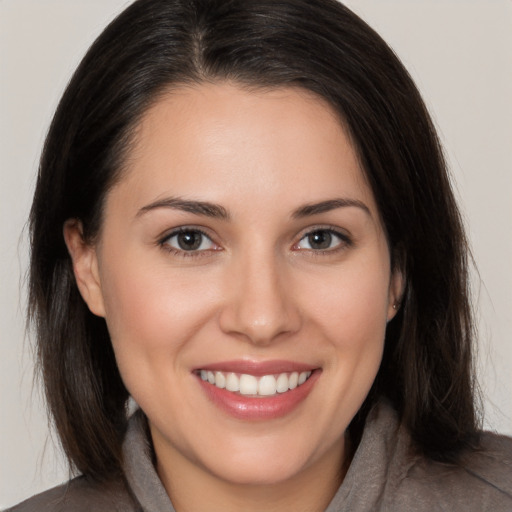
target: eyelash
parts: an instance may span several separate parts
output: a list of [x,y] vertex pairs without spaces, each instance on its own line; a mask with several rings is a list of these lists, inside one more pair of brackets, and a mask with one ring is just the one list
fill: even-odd
[[212,250],[214,251],[218,249],[198,250],[190,250],[178,249],[170,245],[169,241],[173,238],[181,234],[198,234],[210,241],[214,245],[216,245],[208,234],[204,231],[196,227],[181,227],[167,234],[158,241],[158,245],[162,247],[166,251],[176,256],[185,258],[192,257],[198,257],[207,256]]
[[[320,226],[304,232],[298,242],[292,246],[299,251],[307,251],[312,255],[316,256],[327,255],[333,255],[353,245],[353,240],[345,233],[331,227],[324,227]],[[189,234],[200,235],[208,240],[214,245],[216,245],[208,234],[200,228],[194,227],[188,227],[184,226],[174,230],[158,240],[158,245],[168,252],[176,256],[185,258],[192,257],[200,257],[207,256],[213,251],[221,250],[219,249],[187,250],[173,247],[168,243],[171,239],[181,234]],[[339,239],[339,243],[334,248],[320,249],[301,249],[296,247],[303,241],[316,233],[326,233]],[[200,244],[204,243],[203,239]]]
[[328,226],[318,226],[313,229],[307,231],[303,233],[299,241],[293,246],[295,247],[308,237],[320,233],[326,233],[339,239],[339,241],[334,248],[320,249],[297,249],[299,250],[308,251],[310,255],[314,256],[314,257],[326,255],[333,255],[338,253],[353,245],[353,239],[345,233],[335,228]]

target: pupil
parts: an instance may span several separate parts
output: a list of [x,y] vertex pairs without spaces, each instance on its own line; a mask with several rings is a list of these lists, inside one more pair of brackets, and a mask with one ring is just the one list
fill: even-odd
[[319,250],[327,249],[330,247],[332,240],[332,235],[327,231],[317,231],[317,232],[310,234],[308,238],[310,245],[313,249],[321,249]]
[[200,233],[192,232],[185,232],[178,235],[178,244],[181,249],[187,251],[198,249],[201,244],[201,239],[202,235]]

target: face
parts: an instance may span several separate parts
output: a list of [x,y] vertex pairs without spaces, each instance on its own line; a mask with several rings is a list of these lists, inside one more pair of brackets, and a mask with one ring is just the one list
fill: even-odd
[[119,368],[127,389],[147,415],[161,472],[167,459],[179,467],[237,484],[282,482],[326,464],[339,465],[345,453],[344,432],[367,395],[380,365],[386,324],[391,319],[401,286],[400,276],[391,272],[388,246],[375,201],[342,124],[325,102],[297,88],[253,92],[230,84],[211,84],[173,90],[143,116],[124,176],[108,195],[100,237],[94,247],[79,244],[76,225],[68,224],[65,230],[79,287],[92,312],[106,318]]

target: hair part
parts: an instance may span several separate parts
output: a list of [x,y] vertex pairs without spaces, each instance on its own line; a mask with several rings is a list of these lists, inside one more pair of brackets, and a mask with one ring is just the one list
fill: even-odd
[[469,300],[467,244],[436,131],[414,83],[394,53],[371,28],[337,0],[137,0],[115,19],[92,45],[66,89],[52,122],[43,151],[30,219],[31,245],[29,316],[36,328],[39,371],[45,387],[48,409],[71,465],[87,476],[103,481],[122,471],[121,445],[125,430],[128,393],[119,374],[105,321],[92,314],[79,294],[62,233],[64,222],[72,217],[81,220],[85,240],[92,243],[100,232],[105,196],[122,175],[142,115],[170,88],[206,82],[230,81],[254,88],[299,87],[320,96],[338,113],[348,131],[377,202],[389,242],[393,266],[405,275],[407,283],[400,310],[387,329],[384,358],[372,391],[350,427],[355,440],[360,433],[367,409],[384,395],[398,411],[421,452],[434,459],[454,462],[464,450],[476,444],[479,425],[475,411],[472,360],[473,324]]

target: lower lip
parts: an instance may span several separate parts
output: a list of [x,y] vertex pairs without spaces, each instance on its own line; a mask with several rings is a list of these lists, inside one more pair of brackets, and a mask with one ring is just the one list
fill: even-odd
[[245,420],[268,420],[282,417],[290,413],[298,407],[307,397],[321,374],[321,370],[315,370],[309,378],[301,385],[292,390],[267,397],[250,397],[219,388],[198,377],[198,381],[210,400],[218,407],[229,415],[235,418]]

